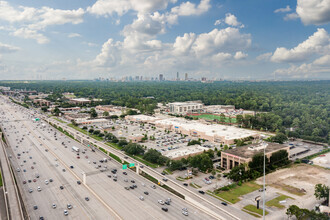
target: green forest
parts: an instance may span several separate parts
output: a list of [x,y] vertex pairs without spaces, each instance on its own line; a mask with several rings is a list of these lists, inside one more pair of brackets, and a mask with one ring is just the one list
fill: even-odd
[[9,86],[13,89],[20,89],[35,90],[46,93],[53,92],[53,97],[61,97],[60,93],[67,92],[73,92],[77,97],[98,98],[104,99],[101,103],[93,103],[96,104],[110,104],[124,106],[131,108],[138,108],[141,112],[152,115],[157,103],[164,103],[179,101],[200,100],[206,105],[214,105],[218,104],[227,105],[234,105],[238,108],[242,108],[246,110],[253,110],[257,112],[256,116],[248,116],[245,118],[238,118],[238,122],[243,127],[261,130],[281,132],[291,137],[302,138],[308,140],[330,143],[330,121],[329,117],[330,105],[330,81],[299,81],[277,82],[232,82],[226,81],[207,84],[198,82],[112,82],[106,81],[102,82],[92,81],[30,81],[27,83],[15,81],[1,81],[0,85],[5,86]]

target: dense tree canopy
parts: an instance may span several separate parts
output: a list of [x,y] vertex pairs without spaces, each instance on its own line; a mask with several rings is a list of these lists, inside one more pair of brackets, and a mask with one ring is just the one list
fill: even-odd
[[[7,82],[0,82],[0,85],[20,89],[26,88],[43,92],[53,92],[51,100],[60,102],[63,96],[59,95],[64,92],[72,92],[78,97],[95,98],[99,98],[103,100],[102,102],[92,102],[92,106],[99,104],[111,104],[136,108],[142,112],[148,114],[153,112],[158,102],[164,103],[177,101],[200,100],[206,105],[216,104],[235,105],[236,107],[259,112],[256,116],[239,117],[238,121],[242,126],[260,130],[279,131],[288,135],[288,136],[324,142],[330,142],[329,136],[330,130],[330,81],[293,82],[217,82],[210,84],[206,84],[198,82],[105,82],[83,81],[39,81],[27,83],[13,82],[5,81]],[[155,98],[145,98],[151,96]],[[61,102],[62,107],[65,102]]]

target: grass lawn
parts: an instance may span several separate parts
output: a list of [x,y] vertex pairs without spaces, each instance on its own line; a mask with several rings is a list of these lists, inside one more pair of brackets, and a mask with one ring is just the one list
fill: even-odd
[[106,146],[107,145],[114,148],[118,150],[121,150],[123,148],[119,146],[115,143],[106,142]]
[[306,194],[306,193],[301,190],[301,189],[288,185],[284,184],[283,184],[274,183],[270,185],[273,186],[273,187],[281,189],[295,195],[302,196]]
[[185,181],[185,179],[181,177],[176,177],[177,180],[181,181]]
[[[259,215],[254,215],[254,216],[261,217],[259,216],[260,215],[262,216],[263,215],[263,210],[262,209],[257,209],[256,206],[253,205],[248,205],[244,207],[244,206],[242,210],[244,211],[246,210],[249,211],[249,212],[246,212],[253,215],[252,213],[255,213]],[[267,215],[269,213],[265,210],[265,215]],[[252,212],[252,213],[249,213],[249,212]]]
[[202,187],[194,183],[193,183],[188,184],[194,188],[198,189]]
[[56,117],[51,117],[54,119],[60,122],[61,123],[66,123],[66,122]]
[[276,207],[280,209],[282,209],[286,207],[278,202],[284,200],[285,200],[289,198],[292,199],[294,198],[285,195],[281,195],[271,200],[266,202],[266,205],[269,207]]
[[166,172],[164,173],[171,175],[169,174],[173,174],[173,173],[170,169],[166,168],[166,170],[165,168],[163,172]]
[[[196,115],[198,116],[191,115],[191,117],[198,118],[200,118],[208,120],[212,120],[216,119],[220,121],[221,121],[220,118],[222,118],[218,115],[207,114],[204,114],[200,115]],[[232,118],[231,121],[231,123],[236,123],[236,118]],[[229,123],[229,117],[225,117],[225,122],[228,123]]]
[[243,195],[247,194],[256,190],[260,188],[261,186],[252,181],[253,182],[247,182],[242,184],[242,186],[238,186],[228,191],[224,191],[217,194],[214,195],[216,195],[231,203],[236,203],[240,201],[239,197]]

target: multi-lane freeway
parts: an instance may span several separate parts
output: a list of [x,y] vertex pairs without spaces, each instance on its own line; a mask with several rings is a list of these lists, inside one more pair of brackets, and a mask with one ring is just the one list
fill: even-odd
[[[2,129],[10,148],[6,151],[12,166],[15,170],[16,179],[30,219],[38,219],[42,217],[46,219],[126,219],[212,219],[212,217],[194,206],[159,187],[152,188],[152,183],[128,169],[125,176],[119,163],[108,158],[108,162],[104,163],[99,162],[105,157],[100,151],[93,152],[89,148],[85,153],[81,153],[86,147],[74,141],[53,128],[43,121],[33,121],[35,112],[12,103],[5,98],[1,97],[0,113]],[[166,201],[167,197],[171,199],[170,205],[160,204],[158,200]],[[71,150],[73,146],[80,148],[79,159],[77,153]],[[117,181],[113,181],[115,175],[109,171],[116,168]],[[86,173],[86,184],[83,184],[82,173]],[[188,216],[183,215],[183,208],[188,209]],[[99,166],[106,167],[106,171],[101,172]],[[135,189],[124,189],[135,184]],[[64,216],[67,209],[68,215]],[[166,207],[168,211],[161,209]],[[139,199],[143,195],[143,200]]]

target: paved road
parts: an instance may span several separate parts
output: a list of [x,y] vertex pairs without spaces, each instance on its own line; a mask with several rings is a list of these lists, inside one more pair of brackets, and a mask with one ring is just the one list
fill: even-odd
[[[120,164],[113,160],[102,164],[98,161],[104,157],[101,153],[88,151],[84,154],[80,153],[81,158],[77,160],[77,155],[71,149],[73,145],[81,149],[85,148],[47,125],[43,126],[43,122],[33,122],[30,110],[3,102],[0,108],[1,119],[7,123],[2,123],[12,148],[8,154],[12,155],[11,161],[14,167],[19,168],[23,171],[17,172],[18,180],[23,190],[23,197],[28,205],[28,212],[33,220],[41,216],[45,216],[49,219],[63,218],[63,212],[67,203],[72,204],[74,208],[69,211],[69,218],[76,219],[176,219],[188,218],[193,219],[211,219],[209,216],[190,206],[184,201],[174,196],[161,188],[152,189],[148,181],[131,171],[127,171],[128,175],[123,175],[120,169]],[[113,181],[113,177],[107,177],[111,168],[119,169],[117,182]],[[164,200],[170,197],[172,201],[171,206],[157,204],[158,199]],[[82,172],[87,173],[87,185],[78,185],[77,180],[82,181]],[[123,187],[134,184],[123,180],[134,180],[137,188],[133,190],[127,190]],[[96,165],[107,165],[109,171],[101,172],[95,168]],[[181,210],[184,207],[188,208],[189,213],[188,217],[182,215]],[[55,181],[46,185],[44,181],[51,178]],[[23,180],[37,180],[23,185]],[[56,209],[51,208],[52,203],[58,204]],[[167,206],[169,211],[165,212],[160,209]],[[37,192],[37,186],[42,188],[42,192]],[[38,205],[38,210],[33,210],[33,205]],[[40,174],[40,178],[34,178],[36,173]],[[61,184],[65,188],[62,190],[58,189]],[[87,195],[91,201],[84,201]],[[28,193],[29,188],[33,189],[33,193]],[[143,194],[144,201],[138,199]],[[149,191],[149,195],[144,195],[145,191]],[[22,154],[18,160],[17,153]],[[85,158],[86,154],[89,158]]]
[[13,177],[12,179],[12,174],[10,169],[10,165],[8,162],[5,149],[5,145],[1,139],[0,141],[0,151],[1,173],[3,181],[3,186],[5,187],[7,198],[8,209],[10,218],[16,217],[14,218],[17,219],[24,219],[18,195],[18,192],[16,191],[16,187]]
[[[246,213],[234,207],[230,206],[226,207],[220,204],[221,202],[217,199],[207,195],[200,195],[196,190],[192,190],[187,188],[173,180],[169,179],[165,184],[174,189],[184,195],[186,199],[196,206],[201,207],[205,210],[208,210],[208,212],[213,214],[213,216],[217,215],[219,219],[256,219],[251,216],[247,216]],[[81,137],[86,140],[90,141],[87,136],[55,120],[49,119],[53,123],[59,125],[69,131],[77,137]],[[111,147],[99,141],[93,140],[94,143],[115,154],[123,158],[127,156],[122,152]],[[161,173],[149,167],[144,167],[142,170],[147,172],[154,177],[163,183],[162,179],[165,177]],[[126,159],[126,161],[134,163],[139,164],[139,162],[132,158]]]

